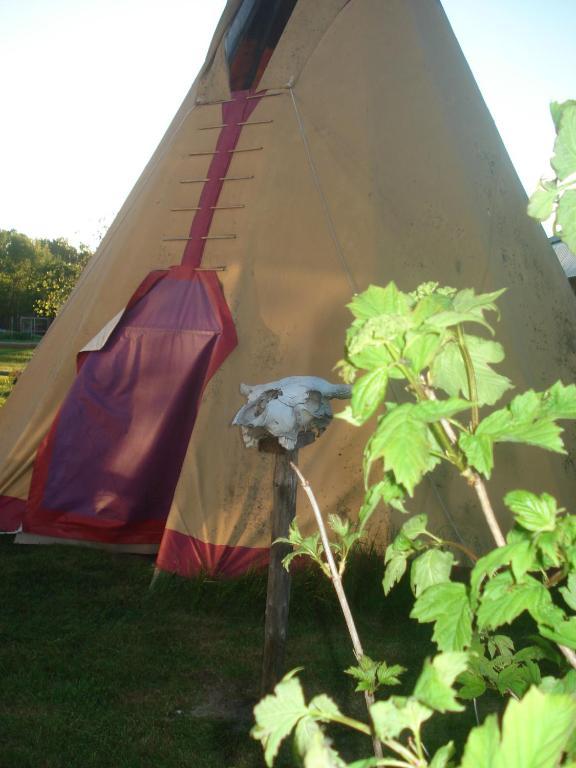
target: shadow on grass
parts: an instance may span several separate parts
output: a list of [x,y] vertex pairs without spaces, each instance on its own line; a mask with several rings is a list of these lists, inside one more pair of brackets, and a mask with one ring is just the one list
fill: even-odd
[[[151,591],[152,559],[58,546],[42,547],[13,546],[0,536],[0,556],[2,564],[0,627],[0,673],[2,681],[0,708],[0,765],[9,768],[126,768],[202,766],[208,768],[250,768],[263,765],[260,746],[248,737],[254,703],[258,701],[266,585],[266,573],[253,573],[231,582],[204,577],[190,581],[163,573]],[[353,680],[341,672],[354,662],[343,620],[328,581],[310,568],[294,573],[286,667],[304,666],[301,678],[308,697],[323,691],[334,697],[345,711],[365,720],[363,697],[355,693]],[[429,628],[408,619],[412,601],[407,584],[403,583],[385,600],[381,591],[382,563],[378,557],[363,555],[351,562],[345,583],[365,648],[371,657],[405,665],[409,670],[398,693],[409,693],[425,657],[434,653]],[[470,707],[463,715],[438,718],[425,734],[430,749],[451,739],[460,740],[473,721]],[[371,745],[339,728],[330,732],[337,746],[349,757],[367,756]],[[284,746],[278,766],[294,765],[289,746]]]

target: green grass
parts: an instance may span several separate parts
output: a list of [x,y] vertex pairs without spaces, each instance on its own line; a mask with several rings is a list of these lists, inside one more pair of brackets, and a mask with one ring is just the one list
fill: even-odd
[[[231,583],[206,580],[187,581],[164,575],[152,592],[148,590],[154,564],[149,559],[66,547],[12,546],[5,538],[0,541],[2,576],[0,583],[0,766],[8,768],[179,768],[251,768],[263,765],[260,746],[249,737],[252,706],[258,700],[265,598],[265,575],[251,575]],[[301,678],[309,696],[324,690],[334,697],[345,711],[365,719],[362,696],[355,693],[352,679],[341,673],[353,660],[343,621],[329,587],[312,571],[297,572],[293,584],[286,667],[305,666]],[[353,564],[346,584],[367,653],[373,657],[404,665],[410,669],[400,693],[410,691],[425,656],[434,652],[428,628],[407,618],[411,600],[402,585],[385,601],[380,590],[381,565],[377,558],[364,557]],[[460,741],[473,720],[470,706],[464,714],[437,718],[424,734],[430,749],[453,738]],[[330,729],[336,744],[348,757],[366,755],[370,745],[341,728]],[[289,746],[285,746],[278,765],[293,766]],[[494,703],[480,703],[486,712]]]
[[0,347],[0,407],[4,404],[13,387],[18,376],[24,369],[32,356],[34,349],[6,348]]

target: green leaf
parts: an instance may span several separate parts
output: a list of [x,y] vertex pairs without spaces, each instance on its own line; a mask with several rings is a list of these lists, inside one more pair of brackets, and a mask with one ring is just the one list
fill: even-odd
[[530,198],[527,210],[528,215],[542,222],[550,218],[553,212],[554,203],[558,194],[556,183],[541,179],[535,191]]
[[363,529],[373,514],[378,505],[382,499],[384,492],[384,481],[380,481],[369,488],[366,493],[363,505],[360,509],[358,517],[361,529]]
[[507,493],[504,499],[505,504],[514,514],[517,523],[527,530],[535,532],[553,531],[556,526],[556,518],[559,511],[555,498],[545,492],[540,496],[524,490],[516,490]]
[[567,586],[559,588],[559,590],[568,606],[573,610],[576,611],[576,574],[572,573],[568,576]]
[[502,547],[496,548],[478,560],[472,571],[470,582],[472,604],[474,605],[478,597],[481,584],[483,580],[487,575],[491,575],[496,572],[499,568],[510,564],[514,558],[518,543],[511,543]]
[[407,561],[406,557],[400,555],[392,558],[386,566],[383,581],[383,587],[385,595],[388,595],[394,585],[400,581],[406,570],[407,566]]
[[297,723],[295,734],[295,746],[297,755],[302,759],[304,768],[346,768],[346,764],[332,747],[330,742],[326,737],[321,727],[311,718],[304,717]]
[[493,328],[483,317],[482,312],[468,312],[446,311],[437,314],[429,318],[426,322],[429,327],[440,330],[456,326],[465,323],[475,323],[483,326],[493,334]]
[[568,108],[576,105],[576,100],[566,100],[568,101],[560,102],[554,101],[550,103],[550,110],[553,121],[555,126],[556,132],[558,132],[561,124],[561,120],[565,110]]
[[256,724],[251,731],[251,737],[262,742],[267,767],[272,765],[281,743],[292,731],[300,719],[308,714],[300,682],[293,675],[299,670],[295,670],[283,678],[276,686],[273,693],[267,696],[256,705],[254,712]]
[[426,532],[427,522],[428,524],[428,518],[426,514],[417,514],[419,515],[414,515],[405,523],[403,525],[400,531],[405,537],[411,541],[413,541],[419,536]]
[[523,577],[528,571],[537,569],[537,563],[535,557],[535,549],[531,540],[520,540],[515,542],[511,550],[511,559],[510,563],[514,577],[517,581],[521,581]]
[[386,471],[392,471],[397,482],[406,488],[409,495],[413,494],[414,488],[425,473],[435,466],[438,460],[431,453],[433,444],[426,424],[414,410],[418,406],[408,403],[389,410],[381,420],[376,431],[365,448],[365,475],[368,476],[372,463],[382,457]]
[[576,702],[568,696],[543,694],[534,686],[521,701],[511,701],[505,711],[502,728],[502,740],[493,764],[495,768],[556,768],[568,743],[571,734],[576,727]]
[[359,319],[369,319],[384,314],[395,314],[400,315],[406,313],[410,309],[411,301],[408,295],[399,291],[394,282],[390,282],[385,288],[379,286],[371,285],[364,292],[354,296],[352,302],[347,305],[354,316]]
[[561,237],[570,250],[576,251],[576,190],[568,190],[563,195],[558,203],[557,216],[557,224],[561,229]]
[[[506,391],[512,387],[510,380],[492,369],[491,365],[499,363],[504,359],[504,352],[500,344],[474,336],[465,334],[464,339],[472,360],[476,380],[478,405],[491,405],[498,401]],[[436,357],[431,367],[430,372],[433,385],[441,388],[451,396],[468,395],[468,382],[466,369],[458,343],[454,341],[446,344]]]
[[336,704],[330,697],[325,694],[319,694],[310,701],[308,708],[309,713],[318,720],[329,722],[332,718],[341,716],[341,712]]
[[449,768],[450,764],[450,760],[454,755],[455,751],[454,742],[450,741],[449,743],[443,746],[435,753],[433,758],[429,765],[432,768]]
[[546,638],[571,648],[576,649],[576,618],[572,618],[568,620],[559,621],[552,623],[548,626],[540,623],[538,627],[541,635]]
[[386,392],[388,380],[387,370],[384,368],[377,368],[358,379],[353,386],[351,404],[352,414],[355,420],[361,424],[371,417],[382,401]]
[[513,399],[507,407],[493,412],[480,423],[476,431],[477,435],[486,436],[496,442],[514,442],[530,444],[560,453],[565,452],[560,435],[562,430],[556,423],[553,416],[549,413],[546,403],[547,393],[536,393],[530,390]]
[[472,615],[465,586],[460,583],[447,582],[429,587],[416,600],[410,615],[421,623],[435,622],[433,638],[440,651],[459,651],[470,645],[472,637]]
[[559,179],[563,180],[569,176],[576,172],[576,104],[564,105],[558,131],[554,146],[554,155],[552,159],[551,164]]
[[396,664],[389,666],[383,661],[377,668],[377,676],[378,682],[382,685],[386,685],[391,686],[400,684],[399,676],[406,671],[406,668],[400,665]]
[[543,693],[558,694],[570,694],[576,701],[576,670],[572,669],[562,678],[558,679],[550,676],[543,678],[540,689]]
[[428,423],[438,422],[443,419],[449,419],[457,413],[470,409],[470,401],[457,398],[450,398],[446,400],[432,400],[421,402],[414,406],[413,414],[419,419]]
[[532,610],[543,600],[549,599],[547,590],[541,583],[531,577],[527,577],[523,583],[515,583],[512,574],[506,571],[490,579],[485,587],[477,613],[478,625],[480,629],[495,629],[502,625],[510,622],[526,610]]
[[415,686],[414,695],[424,705],[439,712],[456,711],[461,711],[465,708],[456,701],[455,694],[452,685],[458,676],[467,668],[468,654],[460,652],[451,652],[438,655],[431,661],[427,658],[422,672]]
[[500,736],[498,726],[497,715],[489,715],[481,726],[474,728],[470,733],[466,743],[460,768],[495,768],[495,762],[499,747]]
[[468,464],[484,475],[489,479],[492,471],[494,462],[493,457],[493,437],[480,435],[473,433],[461,432],[458,441],[459,446],[465,454]]
[[493,292],[482,294],[476,294],[473,289],[468,288],[458,291],[453,300],[455,310],[462,312],[474,312],[479,314],[488,311],[492,311],[499,315],[499,310],[495,303],[497,299],[505,293],[506,289],[500,289]]
[[373,694],[381,684],[391,686],[400,684],[399,675],[406,671],[401,665],[393,665],[389,667],[385,662],[380,662],[374,661],[368,656],[364,655],[360,660],[358,665],[349,668],[344,672],[355,678],[358,682],[355,691],[367,691]]
[[356,427],[361,426],[363,422],[359,419],[354,416],[350,405],[346,405],[344,409],[333,415],[335,418],[340,419]]
[[458,697],[465,699],[471,699],[480,697],[486,690],[486,685],[483,678],[477,673],[469,671],[464,671],[458,678],[457,682],[462,686],[458,691]]
[[510,664],[502,669],[498,674],[497,681],[498,689],[502,695],[510,691],[520,698],[525,693],[532,683],[540,683],[539,675],[535,680],[529,673],[526,666],[514,664]]
[[411,587],[415,597],[418,597],[424,590],[433,585],[449,581],[451,571],[454,561],[454,557],[451,552],[444,552],[438,549],[430,549],[413,561],[411,568]]
[[422,723],[429,719],[433,712],[413,698],[398,697],[394,696],[387,700],[376,703],[369,709],[377,736],[384,741],[397,738],[405,730],[410,730],[414,733],[418,731]]
[[[510,655],[514,653],[514,642],[510,637],[500,634],[496,634],[488,637],[487,646],[488,651],[491,657],[494,657],[497,653],[501,655]],[[540,651],[540,649],[536,649],[536,651]]]
[[[356,368],[370,370],[377,368],[386,367],[390,365],[393,361],[391,355],[382,344],[376,344],[365,346],[354,354],[349,354],[349,360]],[[350,341],[353,339],[350,336]]]
[[440,333],[426,333],[419,330],[415,332],[408,332],[406,338],[406,345],[404,349],[404,355],[411,363],[413,370],[417,373],[419,373],[428,367],[432,362],[442,343],[442,337]]
[[350,531],[350,521],[347,519],[343,519],[338,515],[334,513],[330,513],[328,516],[328,523],[330,528],[337,536],[341,538],[345,538],[349,535]]

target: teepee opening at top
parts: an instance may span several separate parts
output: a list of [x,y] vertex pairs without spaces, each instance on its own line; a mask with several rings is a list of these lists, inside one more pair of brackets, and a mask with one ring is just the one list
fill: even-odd
[[225,42],[226,59],[229,67],[230,87],[232,91],[247,90],[256,86],[280,38],[298,0],[244,0],[238,10],[226,35]]

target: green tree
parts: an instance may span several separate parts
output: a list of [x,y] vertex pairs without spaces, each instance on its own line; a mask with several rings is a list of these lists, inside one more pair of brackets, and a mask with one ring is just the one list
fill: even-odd
[[0,230],[0,327],[17,329],[20,316],[27,315],[39,315],[45,317],[54,317],[72,290],[81,272],[91,255],[91,251],[83,244],[77,249],[64,238],[52,239],[32,239],[14,230]]

